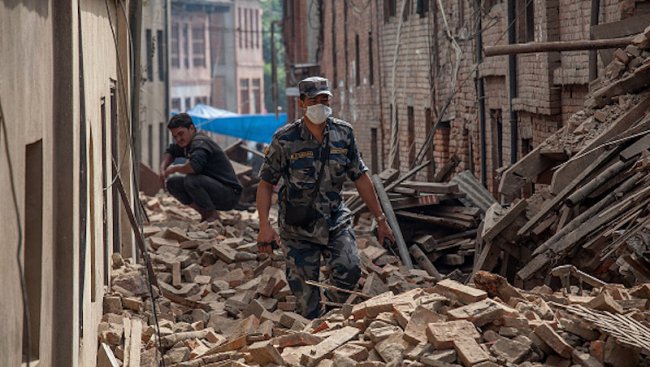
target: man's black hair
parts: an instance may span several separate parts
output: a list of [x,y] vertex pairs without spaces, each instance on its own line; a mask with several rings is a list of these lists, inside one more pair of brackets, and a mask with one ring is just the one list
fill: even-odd
[[194,126],[192,119],[190,115],[186,113],[181,113],[174,115],[169,121],[167,126],[169,129],[180,128],[178,127],[189,128],[190,126]]

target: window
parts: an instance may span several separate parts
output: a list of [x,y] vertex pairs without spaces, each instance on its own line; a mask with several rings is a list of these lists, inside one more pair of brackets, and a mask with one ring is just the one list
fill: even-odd
[[243,28],[244,36],[244,48],[249,48],[249,37],[250,33],[249,29],[249,9],[244,9],[244,30]]
[[408,20],[408,16],[411,14],[412,8],[412,1],[410,0],[403,0],[407,2],[406,3],[405,7],[404,12],[402,15],[402,19],[403,21],[407,21]]
[[409,164],[413,164],[415,161],[415,157],[416,153],[415,148],[415,129],[414,112],[414,108],[411,106],[407,106],[407,121],[408,127],[407,125],[408,133],[408,148]]
[[336,48],[337,43],[336,39],[337,31],[336,33],[337,28],[336,21],[336,2],[333,1],[328,4],[331,4],[331,8],[332,26],[331,30],[332,58],[333,73],[332,82],[332,88],[336,89],[338,84],[337,67],[337,59],[338,61],[337,52],[337,46]]
[[374,85],[374,73],[373,52],[373,43],[372,32],[369,32],[368,37],[368,51],[367,53],[369,61],[369,81],[370,85]]
[[250,112],[252,113],[256,113],[257,114],[262,113],[261,108],[261,81],[258,77],[257,79],[252,79],[252,94],[253,103],[254,110]]
[[491,147],[490,151],[491,153],[491,167],[488,167],[488,172],[492,171],[492,191],[495,196],[498,195],[498,187],[499,183],[497,178],[497,170],[503,166],[503,138],[502,115],[501,109],[490,109]]
[[[117,98],[117,84],[115,83],[111,86],[110,93],[110,115],[111,137],[111,151],[112,161],[116,162],[120,162],[119,147],[118,141],[119,137],[119,131],[117,113],[118,113]],[[113,230],[112,234],[113,242],[113,246],[112,253],[116,252],[121,253],[121,236],[120,213],[120,199],[119,192],[116,185],[112,185],[112,224]],[[117,170],[115,165],[109,163],[112,168],[111,170],[112,174],[111,177],[113,178],[117,176]]]
[[503,135],[502,116],[501,109],[490,109],[490,116],[492,124],[493,134],[494,163],[493,170],[499,168],[503,166]]
[[378,143],[377,128],[371,128],[371,169],[373,173],[378,173],[379,171],[378,156]]
[[185,68],[188,69],[189,67],[189,37],[188,24],[183,24],[183,63]]
[[247,30],[249,46],[250,48],[254,48],[254,40],[253,27],[254,29],[253,22],[253,10],[251,9],[247,9],[247,15],[248,13],[247,22]]
[[249,89],[249,80],[247,79],[240,79],[240,99],[239,103],[240,109],[240,113],[245,114],[249,114],[250,112]]
[[[429,1],[431,0],[417,0],[416,5],[416,13],[420,15],[420,18],[426,17],[426,15],[429,11]],[[461,3],[466,0],[459,0]],[[460,18],[462,22],[462,20],[464,18]]]
[[199,97],[196,97],[195,100],[195,105],[200,104],[206,104],[207,106],[207,96],[203,96]]
[[242,26],[242,8],[238,8],[238,25],[237,32],[239,40],[239,48],[243,48]]
[[148,81],[153,81],[153,46],[152,33],[151,29],[146,29],[145,34],[146,32],[146,73]]
[[167,147],[168,143],[168,137],[165,124],[164,122],[160,122],[159,125],[159,143],[160,159],[159,164],[162,160],[162,158]]
[[[42,139],[37,142],[27,145],[25,151],[25,192],[30,194],[24,196],[25,220],[24,228],[23,269],[28,303],[23,316],[23,339],[22,348],[23,362],[31,362],[39,359],[40,344],[42,272],[43,234],[43,148]],[[27,321],[27,314],[29,318],[29,330]]]
[[256,8],[255,13],[255,46],[258,50],[260,47],[260,29],[259,16],[260,10]]
[[534,1],[519,0],[516,5],[517,5],[517,9],[522,9],[526,13],[521,15],[525,15],[517,18],[517,41],[521,43],[529,42],[533,42],[535,38],[534,35]]
[[109,237],[108,206],[108,193],[106,189],[108,185],[108,167],[107,143],[106,104],[105,97],[101,97],[100,118],[101,124],[102,154],[102,170],[102,196],[103,200],[102,205],[103,239],[103,249],[104,263],[103,269],[104,273],[103,284],[107,286],[109,285],[109,263],[108,259],[110,258],[109,241]]
[[172,112],[180,112],[181,110],[181,99],[179,98],[172,98],[171,101],[171,108]]
[[185,102],[184,111],[185,111],[189,110],[192,106],[192,99],[191,97],[187,97],[186,99],[185,97]]
[[158,30],[156,39],[158,67],[158,71],[159,81],[164,81],[166,72],[165,67],[165,58],[166,52],[165,48],[164,35],[162,30]]
[[[427,181],[433,182],[434,178],[434,170],[435,166],[434,157],[434,147],[429,144],[426,155],[426,159],[432,163],[427,167]],[[427,138],[432,132],[433,124],[432,117],[431,108],[425,108],[424,115],[425,127],[425,131]]]
[[359,35],[355,33],[355,64],[356,68],[355,73],[355,82],[356,86],[360,86],[361,82],[361,80],[360,73],[361,75],[360,60],[359,39]]
[[193,62],[193,67],[206,67],[205,46],[205,28],[204,24],[199,24],[192,27],[192,40]]
[[179,27],[178,23],[173,23],[172,27],[171,44],[171,65],[176,68],[180,68],[180,57],[179,52],[180,54],[179,35]]
[[397,0],[384,0],[384,21],[387,22],[389,21],[390,17],[394,17],[396,16],[397,8]]
[[[221,65],[225,65],[225,36],[226,32],[221,31],[215,32],[210,31],[209,34],[209,47],[212,59],[214,64]],[[215,29],[220,30],[224,28],[225,20],[225,13],[215,13],[211,19],[209,29],[213,30]]]

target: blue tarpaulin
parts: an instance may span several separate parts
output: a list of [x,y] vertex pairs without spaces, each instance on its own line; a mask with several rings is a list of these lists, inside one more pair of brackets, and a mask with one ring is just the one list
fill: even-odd
[[264,114],[242,115],[201,104],[198,104],[186,112],[192,117],[194,123],[199,129],[224,135],[240,138],[246,140],[264,143],[270,143],[274,132],[286,122],[287,118],[286,113],[280,113],[277,120],[275,114]]

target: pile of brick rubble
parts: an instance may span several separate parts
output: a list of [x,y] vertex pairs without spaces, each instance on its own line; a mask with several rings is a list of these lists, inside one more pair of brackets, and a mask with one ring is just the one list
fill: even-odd
[[145,267],[114,255],[110,289],[104,298],[104,314],[99,329],[98,366],[157,366],[161,357],[166,366],[268,366],[281,365],[304,366],[572,366],[650,366],[649,283],[628,289],[609,284],[580,295],[576,286],[558,293],[545,286],[528,291],[517,290],[499,276],[485,272],[476,273],[471,287],[448,278],[437,283],[422,270],[407,270],[371,238],[359,238],[364,274],[358,292],[350,296],[347,303],[316,320],[307,320],[294,312],[296,303],[287,286],[281,250],[269,259],[258,255],[256,248],[257,221],[254,212],[224,212],[220,222],[198,224],[198,217],[165,195],[153,198],[143,198],[151,224],[144,227],[151,259],[161,290],[155,289],[159,335],[155,326]]

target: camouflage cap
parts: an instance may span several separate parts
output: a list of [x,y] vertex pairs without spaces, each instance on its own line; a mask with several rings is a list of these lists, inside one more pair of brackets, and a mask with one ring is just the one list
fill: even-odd
[[329,83],[327,79],[320,77],[310,77],[299,81],[298,86],[300,95],[305,95],[309,98],[312,98],[318,95],[323,94],[328,94],[331,98],[332,94],[329,89]]

